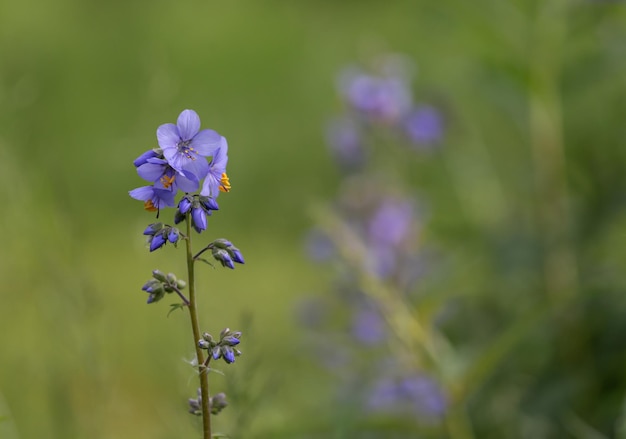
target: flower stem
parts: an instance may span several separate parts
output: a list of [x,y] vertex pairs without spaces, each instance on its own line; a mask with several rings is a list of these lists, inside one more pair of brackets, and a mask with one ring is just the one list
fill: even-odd
[[191,238],[192,234],[191,229],[191,221],[190,214],[187,213],[186,223],[187,227],[186,251],[188,272],[189,294],[189,300],[188,309],[189,309],[195,347],[196,351],[200,381],[203,425],[203,439],[211,439],[210,399],[209,392],[207,367],[204,363],[204,355],[203,351],[199,346],[199,342],[201,337],[199,327],[197,313],[195,289],[194,266],[194,260],[192,252]]

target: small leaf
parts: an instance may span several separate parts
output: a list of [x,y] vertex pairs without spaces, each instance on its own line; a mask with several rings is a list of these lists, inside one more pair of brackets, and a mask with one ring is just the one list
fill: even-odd
[[186,306],[184,303],[176,303],[174,304],[170,304],[170,310],[167,315],[167,318],[174,310],[178,309],[182,309],[181,310]]
[[212,263],[207,260],[203,258],[196,258],[195,260],[204,262],[205,263],[209,265],[213,268],[215,268],[215,267]]

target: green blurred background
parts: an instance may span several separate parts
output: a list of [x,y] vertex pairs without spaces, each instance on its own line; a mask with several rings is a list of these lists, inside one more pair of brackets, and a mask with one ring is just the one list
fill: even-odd
[[[432,211],[432,236],[466,256],[489,245],[489,234],[475,231],[499,230],[498,245],[516,246],[520,228],[532,235],[532,211],[524,207],[532,195],[528,81],[530,66],[540,64],[562,108],[568,177],[580,265],[592,272],[586,278],[615,312],[615,323],[624,319],[623,277],[626,236],[626,14],[621,3],[594,1],[556,2],[555,12],[546,7],[551,1],[454,0],[332,1],[126,1],[28,0],[0,3],[0,161],[2,250],[0,254],[0,413],[0,438],[164,438],[197,437],[197,420],[186,413],[186,399],[196,394],[194,371],[182,360],[191,358],[192,343],[185,314],[166,315],[167,306],[145,306],[146,295],[140,289],[153,268],[184,273],[183,253],[172,248],[148,254],[141,232],[152,219],[126,192],[142,184],[131,161],[156,143],[156,126],[173,121],[184,108],[196,109],[205,128],[213,128],[229,139],[231,193],[220,197],[221,210],[210,219],[208,236],[229,238],[243,251],[247,263],[234,271],[205,269],[199,276],[201,318],[209,331],[248,327],[241,359],[222,376],[212,376],[214,390],[243,387],[263,398],[255,402],[240,398],[241,406],[252,408],[244,437],[312,437],[303,433],[329,406],[329,380],[308,358],[303,333],[292,315],[299,296],[323,291],[331,276],[305,259],[301,238],[311,224],[308,207],[332,196],[340,176],[329,159],[323,137],[323,123],[338,107],[334,78],[341,67],[383,52],[408,54],[418,65],[417,94],[442,104],[448,117],[444,159],[420,164],[417,182]],[[487,298],[497,294],[495,267],[474,273]],[[216,419],[217,431],[236,431],[238,406],[234,404]],[[492,309],[515,305],[515,293],[525,292],[513,278]],[[623,353],[611,364],[626,371]],[[531,287],[538,279],[530,274],[520,280]],[[624,346],[616,340],[606,350]]]

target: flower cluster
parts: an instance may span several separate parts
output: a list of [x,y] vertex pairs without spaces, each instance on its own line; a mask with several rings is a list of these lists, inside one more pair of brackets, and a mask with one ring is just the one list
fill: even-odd
[[158,212],[163,208],[175,206],[175,197],[179,190],[187,194],[200,190],[199,195],[183,197],[179,202],[178,211],[183,216],[191,211],[194,228],[198,233],[206,229],[206,216],[218,208],[216,200],[220,192],[229,192],[231,187],[229,179],[226,173],[228,146],[226,139],[215,131],[208,129],[200,130],[200,118],[194,110],[185,110],[179,115],[177,124],[163,124],[157,130],[158,148],[146,151],[133,162],[140,177],[152,184],[131,190],[129,194],[133,198],[144,201],[144,208],[149,211]]
[[[216,415],[220,413],[228,404],[226,400],[226,395],[221,392],[216,394],[209,399],[209,405],[211,412],[211,414]],[[198,416],[202,415],[202,401],[201,390],[202,389],[198,388],[197,397],[196,399],[191,398],[188,400],[189,408],[189,412],[193,414]]]
[[240,331],[231,332],[230,328],[226,328],[221,331],[219,341],[217,341],[208,333],[204,333],[201,340],[199,340],[198,345],[201,349],[207,350],[209,354],[207,361],[211,359],[216,360],[223,358],[226,363],[230,364],[234,362],[236,357],[241,355],[241,351],[235,348],[240,342],[242,334]]
[[[349,399],[353,398],[362,413],[396,414],[407,419],[418,417],[439,421],[448,408],[445,390],[435,378],[439,373],[410,367],[416,362],[406,360],[412,354],[397,346],[398,328],[391,323],[395,318],[393,304],[410,307],[410,315],[416,302],[415,286],[425,267],[424,250],[420,241],[423,217],[418,199],[409,188],[403,187],[403,172],[407,166],[398,167],[388,149],[408,143],[412,145],[435,145],[443,138],[442,114],[432,106],[414,103],[408,68],[388,57],[375,72],[354,69],[342,74],[339,84],[340,92],[347,109],[345,114],[331,123],[327,138],[331,151],[342,170],[348,170],[328,211],[308,236],[307,245],[311,258],[317,262],[333,262],[340,268],[338,277],[333,283],[333,296],[325,302],[311,302],[298,313],[319,334],[331,327],[330,331],[320,342],[318,357],[338,376],[342,384],[338,389]],[[340,343],[329,342],[336,334],[340,330]],[[347,334],[352,343],[344,343]],[[385,140],[385,148],[375,148],[382,144]]]
[[437,145],[443,137],[443,118],[441,112],[433,106],[425,103],[414,102],[411,82],[412,76],[409,63],[397,56],[389,56],[381,59],[371,70],[358,67],[349,68],[341,73],[338,83],[339,93],[347,109],[345,113],[332,119],[327,126],[327,142],[335,159],[342,168],[360,168],[368,159],[370,143],[369,135],[373,128],[384,128],[396,137],[401,139],[418,148],[431,147]]
[[145,283],[141,289],[149,294],[147,302],[148,304],[156,302],[162,299],[166,293],[171,293],[176,292],[179,296],[183,297],[185,302],[187,301],[180,291],[186,287],[186,281],[179,279],[172,273],[165,274],[158,270],[152,270],[153,278]]

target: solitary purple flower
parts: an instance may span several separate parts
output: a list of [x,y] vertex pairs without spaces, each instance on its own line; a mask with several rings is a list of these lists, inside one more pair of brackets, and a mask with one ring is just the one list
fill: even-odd
[[406,118],[404,124],[404,128],[410,141],[417,144],[426,145],[431,145],[441,140],[443,133],[443,121],[440,112],[433,107],[429,106],[419,106],[410,112]]
[[154,212],[166,207],[173,207],[175,204],[174,200],[175,198],[175,193],[168,190],[158,189],[153,186],[145,186],[129,191],[129,195],[133,198],[139,200],[144,201],[144,206],[145,210]]
[[179,116],[176,125],[170,123],[161,125],[157,130],[157,137],[159,145],[163,151],[164,157],[175,170],[180,172],[187,171],[195,176],[199,181],[205,177],[209,169],[207,161],[203,157],[212,156],[221,144],[222,136],[213,130],[207,129],[200,131],[200,118],[194,110],[184,110]]
[[225,138],[222,137],[220,146],[214,154],[208,169],[208,173],[204,181],[201,195],[206,197],[217,198],[220,192],[229,192],[231,188],[229,179],[226,173],[226,167],[228,160],[228,144]]

